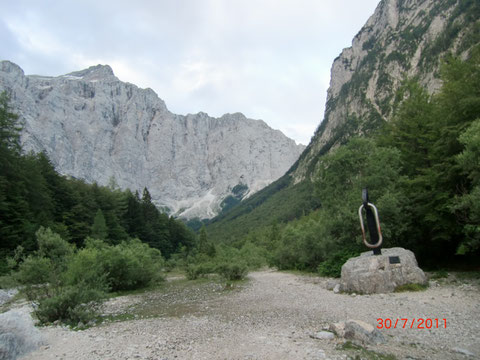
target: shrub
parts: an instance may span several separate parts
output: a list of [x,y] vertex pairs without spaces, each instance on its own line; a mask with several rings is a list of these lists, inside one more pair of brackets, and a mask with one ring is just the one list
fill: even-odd
[[216,268],[214,264],[210,263],[201,263],[199,264],[191,264],[187,266],[186,271],[186,275],[187,279],[191,280],[195,280],[199,278],[215,272]]
[[161,280],[161,272],[164,262],[159,250],[151,248],[146,244],[137,239],[106,249],[102,254],[101,262],[105,267],[105,271],[108,275],[108,281],[113,291],[122,290],[132,290],[147,286],[156,281]]
[[74,252],[74,246],[61,238],[57,233],[53,232],[50,228],[45,228],[41,227],[36,233],[38,246],[38,250],[37,252],[38,256],[43,257],[50,259],[55,266],[62,266],[65,262],[69,256],[71,256]]
[[37,233],[39,249],[35,255],[30,255],[20,265],[15,277],[18,282],[25,285],[28,298],[37,304],[36,314],[41,322],[51,322],[57,320],[72,324],[80,322],[87,322],[96,316],[96,310],[106,292],[110,290],[129,290],[141,288],[161,279],[160,272],[163,265],[163,259],[159,251],[150,247],[139,240],[132,240],[115,246],[111,246],[99,240],[89,238],[85,240],[86,248],[77,251],[57,234],[48,229],[41,228]]
[[224,263],[217,266],[216,272],[223,277],[228,281],[241,280],[245,278],[248,272],[248,266],[242,262],[235,262],[233,263]]
[[358,252],[350,250],[340,251],[335,253],[330,257],[326,260],[319,264],[317,270],[320,275],[324,276],[328,276],[338,278],[341,276],[341,268],[346,261],[351,257],[358,256]]
[[104,264],[101,263],[100,250],[93,248],[86,248],[77,252],[76,254],[69,263],[66,271],[64,275],[64,281],[66,285],[73,286],[80,283],[84,284],[89,287],[105,291],[109,290],[108,282],[107,278],[109,274],[105,272]]
[[39,302],[38,307],[35,312],[39,320],[44,323],[47,323],[59,320],[71,325],[76,325],[80,322],[87,323],[96,317],[98,307],[105,294],[100,290],[89,287],[84,284],[77,284],[74,286],[64,286],[59,288],[54,296],[42,299]]
[[23,285],[35,285],[44,284],[50,282],[54,271],[54,267],[51,260],[43,257],[34,256],[30,255],[20,264],[18,272],[14,276],[19,283]]
[[441,269],[437,271],[431,276],[431,279],[437,279],[448,278],[448,274],[447,270],[443,269]]

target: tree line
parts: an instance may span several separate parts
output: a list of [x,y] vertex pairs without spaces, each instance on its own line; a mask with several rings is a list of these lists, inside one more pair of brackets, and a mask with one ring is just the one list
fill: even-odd
[[82,180],[60,175],[44,153],[23,154],[20,142],[21,124],[19,117],[11,107],[7,93],[3,92],[0,96],[0,262],[0,273],[7,270],[5,257],[10,256],[19,245],[28,253],[38,249],[36,233],[40,227],[49,228],[68,242],[82,248],[85,240],[88,236],[103,240],[110,245],[116,245],[130,238],[137,238],[151,247],[160,250],[163,257],[167,258],[183,249],[189,249],[195,246],[195,234],[181,222],[159,211],[154,204],[147,188],[141,194],[119,189],[112,178],[108,186],[89,184]]

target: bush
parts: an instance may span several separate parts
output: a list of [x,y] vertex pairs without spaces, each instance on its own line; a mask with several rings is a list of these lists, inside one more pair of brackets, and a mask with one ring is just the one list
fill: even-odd
[[224,263],[216,267],[216,272],[223,277],[228,281],[241,280],[245,278],[248,272],[248,266],[242,262],[235,262],[233,263]]
[[19,283],[23,285],[36,285],[43,284],[51,282],[52,276],[54,272],[54,268],[53,264],[51,260],[43,257],[34,256],[30,255],[21,263],[17,272],[14,276]]
[[53,232],[50,228],[45,228],[41,227],[36,233],[38,247],[37,256],[44,257],[49,259],[57,266],[62,266],[65,262],[69,256],[71,256],[74,252],[74,246],[69,243],[61,238],[57,233]]
[[80,283],[92,288],[98,289],[104,291],[110,290],[109,282],[107,278],[109,274],[106,273],[104,265],[101,261],[101,255],[100,250],[93,248],[86,248],[77,252],[70,262],[64,275],[64,281],[66,285],[73,286]]
[[216,268],[214,264],[210,263],[201,263],[199,264],[191,264],[187,266],[186,271],[186,275],[187,279],[191,280],[195,280],[199,278],[215,272]]
[[343,265],[349,258],[354,257],[359,255],[359,253],[355,251],[349,250],[346,250],[334,253],[331,257],[319,264],[317,269],[319,274],[323,276],[326,276],[338,278],[341,276],[341,268]]
[[74,286],[64,286],[59,288],[55,296],[41,299],[35,312],[39,320],[44,323],[47,323],[59,320],[71,325],[76,325],[80,322],[87,323],[95,318],[97,314],[97,309],[105,295],[101,290],[95,289],[83,284],[77,284]]
[[108,248],[102,252],[100,260],[104,267],[104,270],[108,275],[107,279],[112,291],[125,290],[133,290],[147,286],[156,281],[161,280],[161,272],[164,262],[159,250],[151,248],[146,244],[138,240],[132,240],[113,247]]
[[86,248],[77,251],[57,234],[48,229],[41,228],[37,233],[37,237],[39,249],[35,255],[30,255],[19,265],[14,277],[21,284],[27,285],[25,289],[29,299],[37,303],[36,314],[41,322],[51,322],[57,320],[72,324],[80,322],[87,322],[95,317],[97,308],[108,290],[129,290],[136,289],[149,285],[153,282],[161,279],[160,272],[163,265],[163,259],[159,251],[150,247],[139,240],[131,240],[115,246],[111,246],[99,240],[89,238],[85,240]]

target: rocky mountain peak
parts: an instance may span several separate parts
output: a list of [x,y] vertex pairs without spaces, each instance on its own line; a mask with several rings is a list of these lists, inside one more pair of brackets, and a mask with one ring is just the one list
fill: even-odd
[[112,69],[109,65],[105,65],[97,64],[99,65],[89,67],[89,68],[79,71],[69,73],[63,76],[80,79],[87,81],[98,80],[119,80],[115,76]]
[[4,61],[0,61],[0,71],[4,73],[12,73],[17,76],[24,76],[24,71],[16,64],[7,60],[2,60]]
[[[217,119],[202,112],[184,116],[171,113],[153,90],[139,88],[132,84],[122,82],[116,78],[109,66],[99,65],[57,77],[25,76],[19,67],[12,63],[6,62],[0,66],[0,90],[6,90],[11,94],[13,108],[20,114],[25,124],[21,140],[25,151],[45,152],[60,173],[105,185],[109,184],[112,176],[120,187],[142,192],[144,187],[148,188],[155,203],[173,214],[187,218],[209,218],[218,214],[224,207],[252,194],[282,176],[298,158],[304,148],[278,131],[270,128],[262,121],[248,119],[241,113],[227,114]],[[240,185],[242,192],[237,191]]]

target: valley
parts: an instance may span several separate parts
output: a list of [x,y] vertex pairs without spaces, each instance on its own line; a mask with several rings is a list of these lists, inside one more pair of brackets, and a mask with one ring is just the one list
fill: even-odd
[[[430,287],[426,291],[368,295],[337,294],[325,289],[328,278],[265,270],[251,273],[247,281],[236,285],[234,289],[226,290],[225,284],[216,280],[189,281],[175,277],[166,283],[163,288],[135,295],[116,297],[105,304],[104,312],[134,316],[130,320],[108,322],[83,330],[72,331],[61,326],[50,326],[40,329],[48,344],[21,359],[23,360],[70,359],[260,359],[354,359],[358,356],[362,359],[468,359],[468,353],[480,353],[480,346],[477,335],[479,327],[480,307],[477,300],[480,293],[480,284],[478,279],[451,274],[446,278],[430,281]],[[447,318],[447,328],[418,329],[400,328],[379,330],[388,339],[385,344],[377,345],[349,346],[345,339],[336,336],[333,340],[316,339],[315,335],[333,323],[350,319],[362,320],[376,327],[378,318]]]

